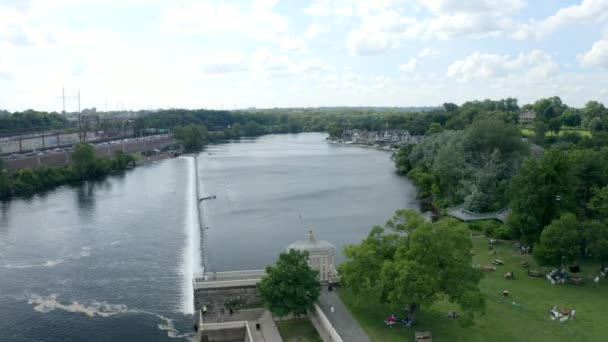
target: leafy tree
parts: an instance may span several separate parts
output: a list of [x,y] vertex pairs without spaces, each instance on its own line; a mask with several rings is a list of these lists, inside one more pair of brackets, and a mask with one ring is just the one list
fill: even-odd
[[549,130],[550,130],[556,134],[558,134],[561,129],[562,123],[560,119],[561,118],[556,117],[549,119],[548,126]]
[[608,185],[599,190],[591,199],[587,205],[589,209],[596,213],[596,215],[604,219],[608,218]]
[[605,221],[592,220],[584,223],[585,228],[583,237],[584,239],[584,246],[588,252],[590,257],[601,263],[601,269],[603,269],[608,266],[608,226]]
[[534,139],[533,139],[536,144],[541,146],[544,145],[545,135],[548,129],[547,125],[543,122],[541,121],[537,121],[533,124],[535,132]]
[[135,164],[135,159],[132,155],[124,153],[123,151],[119,150],[114,152],[114,155],[112,160],[111,165],[112,170],[117,171],[119,171],[127,169],[134,166]]
[[340,138],[342,135],[343,130],[340,125],[337,124],[337,123],[333,123],[329,125],[328,130],[329,136],[335,138]]
[[442,106],[446,112],[452,113],[457,111],[458,110],[458,106],[456,104],[452,103],[444,103]]
[[540,242],[535,245],[533,252],[535,258],[540,265],[556,267],[561,270],[564,264],[572,262],[578,257],[580,248],[581,238],[578,232],[578,222],[576,216],[570,213],[565,213],[560,218],[553,221],[543,230],[540,238]]
[[311,307],[317,300],[320,294],[320,282],[317,280],[318,272],[311,270],[307,263],[309,253],[291,249],[285,253],[281,253],[275,267],[270,266],[266,268],[267,275],[261,281],[258,285],[258,289],[265,306],[275,315],[281,317],[285,316],[290,313],[296,314],[303,312]]
[[603,104],[596,101],[589,101],[582,110],[583,126],[592,129],[592,126],[599,126],[602,121],[602,119],[608,116],[608,110]]
[[133,133],[135,136],[139,136],[143,134],[143,130],[147,127],[145,127],[145,122],[144,118],[138,118],[134,120],[133,127]]
[[71,160],[74,166],[78,173],[82,177],[93,176],[95,172],[96,163],[97,159],[95,155],[95,150],[92,144],[83,143],[76,145],[71,155]]
[[1,157],[0,160],[0,198],[5,198],[10,196],[10,192],[11,186],[9,178],[6,170],[6,166],[5,162]]
[[174,134],[175,138],[179,141],[187,152],[191,152],[198,151],[207,143],[209,138],[209,134],[207,129],[204,125],[198,124],[190,124],[186,126],[178,126],[174,128]]
[[452,302],[459,304],[464,312],[464,323],[470,323],[477,313],[482,313],[485,309],[485,300],[478,287],[483,274],[472,266],[470,251],[472,244],[465,231],[465,226],[452,220],[443,220],[435,223],[427,222],[417,213],[411,210],[399,210],[384,227],[375,226],[370,232],[367,238],[358,245],[350,245],[345,248],[346,261],[340,266],[343,281],[345,286],[356,294],[369,297],[401,307],[406,306],[408,310],[408,318],[415,321],[421,307],[432,305],[435,301],[446,297]]
[[536,117],[541,120],[547,123],[553,118],[559,117],[567,108],[562,102],[560,98],[556,96],[553,97],[540,99],[535,102],[532,106],[533,109],[536,113]]
[[510,204],[511,212],[507,219],[507,224],[515,235],[528,243],[533,243],[538,241],[543,228],[564,212],[572,211],[575,207],[575,199],[574,192],[576,181],[573,175],[571,163],[564,152],[551,150],[546,152],[542,159],[530,159],[526,161],[515,177],[510,182]]
[[426,135],[430,135],[439,133],[443,132],[443,127],[438,123],[434,122],[430,124],[428,129],[425,134]]
[[582,122],[582,118],[581,111],[578,109],[572,108],[568,108],[560,117],[562,122],[565,126],[572,127],[576,127],[580,126]]

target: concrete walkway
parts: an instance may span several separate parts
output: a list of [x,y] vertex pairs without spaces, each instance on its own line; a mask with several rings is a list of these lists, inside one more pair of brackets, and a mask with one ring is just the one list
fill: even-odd
[[[318,300],[318,304],[344,342],[371,342],[371,340],[350,313],[336,293],[339,289],[334,288],[334,291],[327,291],[326,287],[324,287]],[[331,307],[334,307],[334,313],[331,312]]]

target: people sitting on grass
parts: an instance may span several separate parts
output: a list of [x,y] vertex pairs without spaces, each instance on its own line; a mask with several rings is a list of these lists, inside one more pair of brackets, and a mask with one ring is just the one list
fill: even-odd
[[575,317],[576,313],[574,307],[570,310],[564,307],[562,307],[558,309],[557,306],[553,306],[549,311],[550,319],[553,320],[557,320],[561,322],[565,322],[569,319],[571,320],[575,319]]
[[393,313],[385,319],[384,324],[390,327],[391,327],[396,324],[400,324],[407,327],[411,327],[413,322],[408,318],[407,317],[401,320]]
[[390,327],[391,327],[398,322],[392,317],[395,315],[389,315],[385,320],[385,324]]
[[458,314],[454,311],[450,311],[449,313],[448,311],[447,317],[452,318],[458,318]]

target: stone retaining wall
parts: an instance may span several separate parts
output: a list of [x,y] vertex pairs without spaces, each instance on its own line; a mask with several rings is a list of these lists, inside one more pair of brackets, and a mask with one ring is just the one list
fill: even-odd
[[194,304],[196,310],[200,310],[204,305],[207,306],[208,312],[211,314],[217,314],[222,308],[228,312],[227,305],[232,302],[238,302],[239,305],[253,305],[261,303],[261,299],[255,286],[245,286],[243,287],[230,287],[216,288],[194,289]]

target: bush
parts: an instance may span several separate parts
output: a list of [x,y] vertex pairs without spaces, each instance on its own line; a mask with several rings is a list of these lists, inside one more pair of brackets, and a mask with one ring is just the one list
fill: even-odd
[[509,240],[511,237],[511,233],[510,229],[506,226],[505,225],[501,225],[501,226],[494,230],[494,237],[500,239]]

